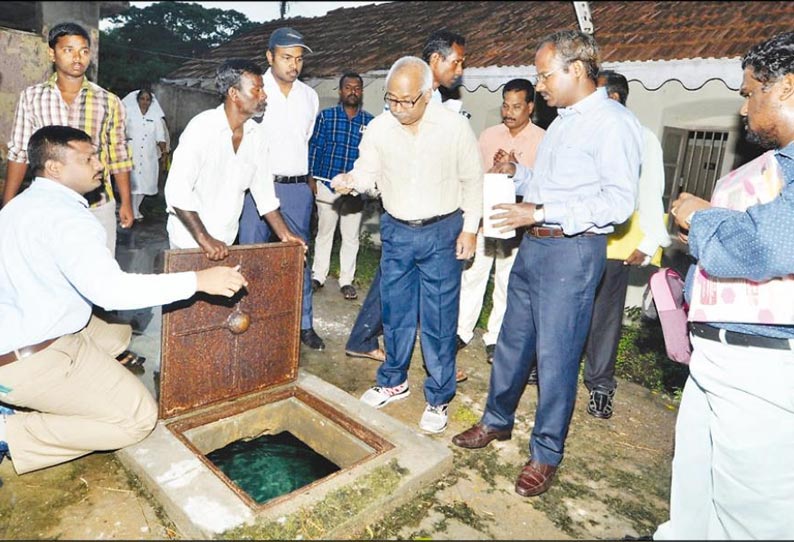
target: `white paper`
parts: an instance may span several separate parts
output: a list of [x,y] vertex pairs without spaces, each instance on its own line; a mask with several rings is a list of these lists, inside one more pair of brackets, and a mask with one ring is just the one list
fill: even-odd
[[489,217],[498,212],[491,209],[494,205],[506,203],[511,204],[516,202],[514,181],[505,174],[486,173],[484,177],[483,188],[483,233],[485,237],[505,239],[512,238],[516,235],[515,230],[501,232],[493,226],[493,222]]

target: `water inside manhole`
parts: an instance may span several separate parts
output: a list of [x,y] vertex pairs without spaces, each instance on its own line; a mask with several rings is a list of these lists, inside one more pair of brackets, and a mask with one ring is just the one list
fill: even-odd
[[238,440],[205,455],[211,462],[258,504],[262,504],[272,499],[293,491],[340,470],[340,467],[315,451],[288,431],[272,435],[264,435],[251,439]]

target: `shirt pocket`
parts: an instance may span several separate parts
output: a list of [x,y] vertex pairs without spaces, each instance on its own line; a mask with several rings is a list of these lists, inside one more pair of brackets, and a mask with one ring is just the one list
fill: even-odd
[[576,186],[580,186],[583,180],[593,177],[596,173],[596,165],[592,155],[585,149],[581,146],[565,145],[561,145],[556,151],[552,151],[552,162],[551,181],[555,184],[561,187]]

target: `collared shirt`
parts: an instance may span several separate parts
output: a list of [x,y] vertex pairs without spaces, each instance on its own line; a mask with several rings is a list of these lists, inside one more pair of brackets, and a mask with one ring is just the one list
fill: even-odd
[[402,125],[388,112],[381,113],[369,124],[359,147],[359,156],[351,173],[354,179],[354,188],[359,192],[369,191],[377,185],[386,211],[395,218],[406,220],[424,219],[453,212],[460,207],[464,212],[464,232],[476,233],[482,211],[482,186],[483,174],[476,139],[467,119],[431,101],[418,125],[418,132],[414,134]]
[[644,236],[637,248],[644,254],[651,256],[656,252],[659,247],[668,247],[671,242],[670,237],[664,222],[664,209],[662,200],[664,194],[665,178],[662,147],[656,135],[643,125],[643,151],[639,181],[637,209],[639,217],[639,224]]
[[59,183],[38,176],[28,189],[12,200],[0,212],[0,354],[78,331],[86,325],[91,315],[92,302],[108,310],[127,310],[159,305],[190,297],[196,291],[196,277],[194,272],[153,275],[136,274],[123,272],[106,245],[106,232],[90,211],[84,197]]
[[267,142],[265,133],[254,120],[245,121],[243,139],[235,153],[232,142],[232,132],[222,103],[217,108],[205,111],[192,118],[180,136],[179,145],[175,150],[164,191],[169,214],[167,228],[171,243],[180,248],[195,248],[199,245],[175,213],[174,208],[197,212],[208,233],[213,237],[230,245],[236,238],[246,190],[250,188],[260,216],[279,208],[268,161]]
[[559,225],[567,236],[586,232],[611,233],[614,224],[622,223],[631,215],[635,207],[642,148],[641,126],[635,116],[621,104],[608,98],[604,89],[599,87],[595,92],[568,108],[560,108],[556,119],[552,122],[539,146],[535,167],[529,170],[518,163],[514,180],[517,194],[523,195],[524,202],[544,204],[546,224]]
[[317,117],[312,137],[309,144],[310,174],[332,179],[335,175],[349,171],[359,154],[358,147],[367,125],[375,117],[361,108],[352,119],[348,118],[346,111],[340,103],[334,107],[322,110]]
[[[751,206],[745,212],[719,208],[709,208],[694,213],[691,219],[688,240],[690,253],[710,276],[722,278],[742,278],[758,282],[794,274],[794,142],[774,152],[785,180],[781,195],[768,203]],[[717,327],[750,334],[790,339],[794,338],[794,326],[710,323]],[[687,293],[691,294],[692,274],[693,267],[687,277]]]
[[665,178],[662,147],[656,135],[643,125],[643,147],[640,178],[638,187],[637,210],[626,222],[615,227],[615,231],[609,236],[607,248],[607,258],[612,259],[625,260],[636,249],[648,256],[655,265],[659,265],[660,253],[656,255],[659,248],[669,246],[671,242],[664,220],[664,210],[662,200],[664,194]]
[[308,154],[308,144],[313,132],[314,123],[319,109],[319,100],[316,91],[299,80],[294,81],[291,89],[287,96],[283,94],[272,74],[272,69],[268,69],[263,77],[264,86],[267,96],[267,107],[261,125],[265,131],[270,142],[271,168],[273,174],[291,176],[307,174],[309,169]]
[[538,147],[545,133],[543,129],[530,122],[515,136],[511,134],[509,128],[502,123],[487,128],[481,132],[479,139],[479,146],[484,170],[488,171],[493,165],[493,157],[500,148],[509,153],[513,151],[520,164],[530,168],[534,166]]
[[27,148],[30,137],[41,127],[51,125],[63,125],[82,130],[89,134],[98,149],[100,162],[105,166],[104,189],[98,201],[92,201],[95,206],[113,200],[113,194],[109,175],[132,170],[132,159],[126,143],[125,126],[125,110],[117,96],[84,78],[81,89],[70,106],[65,102],[57,85],[57,72],[46,82],[26,88],[20,95],[16,110],[12,131],[12,137],[8,144],[8,161],[24,163],[27,159]]

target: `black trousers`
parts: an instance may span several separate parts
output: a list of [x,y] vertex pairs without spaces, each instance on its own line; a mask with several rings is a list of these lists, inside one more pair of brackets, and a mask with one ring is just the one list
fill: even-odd
[[617,349],[621,334],[621,328],[629,276],[631,267],[623,264],[623,260],[608,259],[603,277],[596,293],[590,329],[585,348],[586,359],[584,374],[584,381],[589,391],[599,386],[611,390],[618,386],[614,377]]

